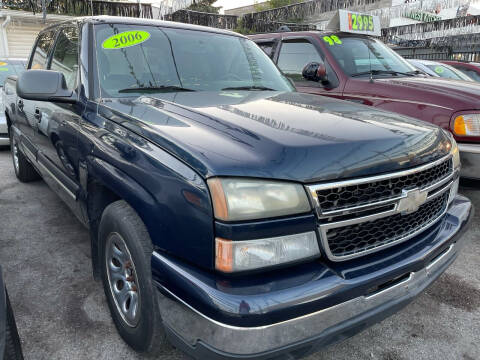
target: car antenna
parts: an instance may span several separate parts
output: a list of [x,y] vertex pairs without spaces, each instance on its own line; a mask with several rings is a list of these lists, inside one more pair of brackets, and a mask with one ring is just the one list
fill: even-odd
[[370,83],[373,83],[374,82],[373,77],[372,67],[371,60],[370,49],[368,45],[368,43],[365,45],[367,45],[367,49],[369,58],[369,65],[370,79]]

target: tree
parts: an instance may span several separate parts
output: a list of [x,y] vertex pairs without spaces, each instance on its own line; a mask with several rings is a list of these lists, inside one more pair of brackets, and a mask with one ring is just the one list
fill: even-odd
[[213,4],[218,0],[193,0],[192,3],[187,9],[201,12],[212,13],[218,14],[221,7],[214,7]]

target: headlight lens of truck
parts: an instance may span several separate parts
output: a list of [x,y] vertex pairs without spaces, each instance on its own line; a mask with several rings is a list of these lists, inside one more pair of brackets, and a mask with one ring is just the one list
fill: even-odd
[[244,241],[231,241],[220,238],[216,238],[216,259],[215,263],[216,269],[227,273],[251,270],[294,262],[301,260],[318,257],[320,253],[315,231],[304,233],[263,239],[259,239]]
[[460,155],[458,146],[455,140],[452,135],[451,139],[452,145],[451,154],[452,152],[453,162],[453,166],[455,170],[459,169],[461,164],[460,159]]
[[237,178],[212,178],[207,180],[210,190],[216,219],[227,221],[239,221],[275,217],[295,214],[309,212],[311,209],[306,193],[302,185],[298,184],[285,182]]
[[452,155],[453,162],[453,166],[454,170],[458,170],[459,169],[461,164],[460,161],[460,155],[458,145],[451,132],[446,130],[443,130],[445,134],[446,134],[450,141],[451,149],[450,147],[450,152]]
[[453,128],[454,133],[458,136],[480,136],[480,114],[463,114],[456,117],[454,121]]

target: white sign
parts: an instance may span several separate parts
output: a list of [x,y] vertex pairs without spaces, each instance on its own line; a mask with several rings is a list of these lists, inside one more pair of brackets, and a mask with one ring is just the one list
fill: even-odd
[[346,10],[338,10],[338,12],[332,19],[327,26],[326,30],[334,30],[345,32],[354,33],[377,36],[381,36],[381,31],[380,20],[378,16],[374,16]]

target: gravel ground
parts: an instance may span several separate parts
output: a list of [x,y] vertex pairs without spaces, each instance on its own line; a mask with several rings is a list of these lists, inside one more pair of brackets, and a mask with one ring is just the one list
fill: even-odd
[[[125,345],[118,335],[111,320],[101,285],[93,281],[91,274],[88,233],[57,197],[42,181],[23,185],[16,180],[8,151],[0,151],[0,260],[16,317],[26,359],[143,359]],[[471,241],[456,261],[438,281],[404,310],[347,341],[310,356],[307,360],[334,359],[374,359],[391,360],[414,359],[480,359],[480,212],[478,210],[472,226],[467,235]],[[472,200],[480,210],[480,184],[473,184],[478,187],[462,187],[461,192]],[[172,348],[162,359],[188,359],[185,355]]]

